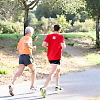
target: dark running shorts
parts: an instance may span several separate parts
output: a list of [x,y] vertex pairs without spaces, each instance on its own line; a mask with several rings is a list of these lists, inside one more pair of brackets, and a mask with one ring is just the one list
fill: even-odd
[[33,63],[33,59],[32,56],[23,54],[24,55],[20,55],[19,60],[19,64],[24,64],[26,66]]
[[60,60],[49,60],[50,64],[59,64],[60,66]]

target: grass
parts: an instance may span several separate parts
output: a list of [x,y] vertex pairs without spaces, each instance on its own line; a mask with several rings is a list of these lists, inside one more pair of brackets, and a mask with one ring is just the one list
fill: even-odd
[[18,40],[22,35],[23,34],[0,34],[0,38],[1,40],[6,39]]
[[66,44],[69,45],[74,46],[75,44],[75,42],[71,41],[68,40],[71,38],[90,38],[92,41],[94,43],[96,39],[95,38],[95,34],[91,33],[92,34],[84,33],[85,34],[81,33],[76,33],[78,34],[74,33],[64,33],[66,34],[62,34],[64,35]]
[[86,55],[85,56],[90,63],[94,65],[96,65],[100,64],[100,55],[95,53],[89,53]]
[[46,50],[46,48],[42,47],[42,43],[45,36],[46,35],[37,35],[38,37],[36,41],[34,41],[33,45],[34,43],[37,47],[37,49],[38,51],[42,50]]
[[91,38],[95,40],[95,34],[93,33],[66,33],[64,34],[63,34],[65,38],[69,38],[76,37],[80,38],[87,37]]
[[[23,36],[23,34],[0,34],[0,41],[4,40],[9,42],[11,42],[9,43],[10,45],[9,46],[13,49],[15,48],[16,49],[15,47],[17,46],[17,44],[20,38]],[[67,33],[66,34],[63,34],[66,39],[71,38],[71,37],[79,37],[79,38],[87,37],[92,39],[92,41],[95,41],[95,35],[92,33],[91,34],[86,34],[85,32],[84,34],[76,34],[76,33],[70,33],[70,34],[67,34]],[[37,46],[37,50],[45,50],[45,48],[41,46],[42,43],[45,36],[45,35],[39,35],[39,34],[35,34],[33,35],[33,39],[34,39],[35,36],[37,38],[36,41],[33,40],[33,45],[36,45]],[[73,46],[75,43],[74,42],[67,42],[68,45],[72,45]],[[3,46],[3,44],[0,44],[0,47]],[[38,38],[37,37],[38,37]]]

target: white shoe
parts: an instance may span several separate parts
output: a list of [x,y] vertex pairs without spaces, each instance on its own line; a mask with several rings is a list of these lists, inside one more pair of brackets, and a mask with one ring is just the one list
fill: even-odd
[[37,90],[37,87],[30,87],[31,90]]
[[13,85],[9,85],[8,88],[9,86],[9,92],[11,96],[14,96],[13,89],[14,88]]

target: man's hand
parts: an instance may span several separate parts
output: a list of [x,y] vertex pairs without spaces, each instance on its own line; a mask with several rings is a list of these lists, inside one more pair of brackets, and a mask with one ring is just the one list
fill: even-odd
[[36,50],[36,46],[33,46],[32,50]]

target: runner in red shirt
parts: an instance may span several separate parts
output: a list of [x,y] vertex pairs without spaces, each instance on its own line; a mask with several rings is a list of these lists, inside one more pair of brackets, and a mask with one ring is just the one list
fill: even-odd
[[48,47],[47,56],[49,60],[60,60],[61,58],[62,48],[61,43],[64,43],[64,39],[63,35],[57,34],[58,33],[55,33],[47,35],[45,39],[44,38],[44,42],[47,42],[49,44]]
[[57,91],[58,90],[62,90],[62,89],[59,84],[60,72],[60,66],[59,68],[62,53],[62,49],[66,47],[64,39],[64,36],[59,34],[60,30],[61,27],[58,25],[54,25],[54,31],[56,31],[52,34],[47,35],[44,40],[42,44],[43,47],[47,47],[47,56],[49,61],[51,65],[51,70],[49,75],[44,85],[44,87],[40,88],[41,93],[43,97],[46,97],[46,88],[51,80],[53,76],[54,72],[56,75],[56,85],[55,90]]

